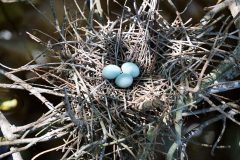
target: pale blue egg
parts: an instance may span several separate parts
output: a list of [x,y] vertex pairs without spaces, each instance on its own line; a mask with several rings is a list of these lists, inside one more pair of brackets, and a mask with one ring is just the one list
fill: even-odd
[[139,76],[140,72],[139,68],[135,63],[129,62],[125,62],[127,63],[124,63],[121,67],[123,73],[126,73],[132,75],[133,78],[134,76],[134,78],[138,76]]
[[117,77],[115,80],[115,83],[118,87],[123,88],[127,88],[131,86],[133,82],[133,77],[129,74],[123,73],[118,76]]
[[117,65],[113,65],[111,64],[106,66],[105,66],[102,71],[102,76],[107,79],[112,80],[110,79],[114,79],[123,72],[121,70]]

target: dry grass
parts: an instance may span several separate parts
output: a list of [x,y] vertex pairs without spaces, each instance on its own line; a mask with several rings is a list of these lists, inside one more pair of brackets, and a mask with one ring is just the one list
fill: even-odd
[[[233,34],[229,34],[229,28],[233,22],[227,17],[220,17],[207,25],[198,24],[193,27],[190,22],[183,22],[179,14],[171,24],[166,21],[158,9],[157,1],[145,1],[137,8],[131,10],[138,10],[137,14],[133,11],[129,11],[128,6],[123,6],[123,11],[116,20],[110,20],[107,16],[100,20],[96,19],[97,15],[90,11],[89,15],[84,15],[84,11],[75,3],[77,11],[68,11],[68,5],[64,3],[65,13],[64,31],[55,23],[56,30],[61,37],[61,41],[48,43],[47,46],[62,63],[52,63],[41,65],[27,65],[25,69],[38,74],[38,78],[44,79],[48,84],[44,88],[52,92],[60,92],[65,101],[49,113],[53,116],[49,123],[40,125],[38,129],[42,128],[56,130],[60,130],[58,137],[64,137],[64,144],[54,149],[62,149],[64,154],[62,159],[105,159],[144,159],[155,159],[159,152],[163,155],[167,154],[170,145],[166,143],[173,143],[176,136],[174,129],[176,122],[175,115],[176,109],[188,112],[190,108],[197,107],[195,101],[199,101],[199,93],[206,95],[209,84],[209,73],[226,58],[230,56],[236,44],[227,42],[238,38]],[[101,71],[106,64],[115,64],[120,65],[127,61],[134,62],[140,66],[141,74],[130,88],[126,89],[117,88],[112,82],[102,78]],[[223,22],[221,28],[217,28],[214,24]],[[185,102],[178,106],[179,99]],[[54,49],[61,47],[61,52]],[[55,134],[51,134],[51,138],[55,138]],[[181,136],[184,144],[184,135]],[[23,66],[19,71],[24,70]]]

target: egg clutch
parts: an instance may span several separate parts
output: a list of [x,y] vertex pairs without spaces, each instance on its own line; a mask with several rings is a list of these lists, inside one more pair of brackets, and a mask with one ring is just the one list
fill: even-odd
[[118,87],[123,88],[127,88],[131,86],[133,82],[133,78],[136,78],[140,73],[139,67],[134,63],[130,62],[125,62],[127,63],[122,64],[121,69],[120,67],[116,65],[110,64],[104,67],[102,71],[102,76],[106,79],[111,80],[115,79],[115,83]]

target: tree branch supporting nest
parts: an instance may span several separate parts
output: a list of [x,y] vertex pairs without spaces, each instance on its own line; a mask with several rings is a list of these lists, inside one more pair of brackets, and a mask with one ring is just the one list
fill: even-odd
[[[209,74],[211,80],[203,81],[203,82],[200,89],[200,83],[196,84],[198,85],[191,91],[197,92],[200,90],[204,90],[204,88],[208,87],[212,84],[217,80],[232,79],[238,76],[239,74],[239,66],[234,67],[234,63],[230,63],[226,64],[223,63],[216,68],[218,69],[213,70],[213,72]],[[234,19],[236,28],[238,29],[239,37],[240,39],[240,0],[226,0],[214,6],[210,8],[212,8],[201,20],[202,25],[207,25],[213,18],[216,14],[225,8],[228,7]],[[181,135],[182,126],[178,123],[182,118],[182,113],[184,109],[185,104],[183,103],[178,103],[181,105],[177,105],[177,109],[176,113],[175,124],[176,139],[175,141],[169,149],[166,159],[168,160],[172,160],[174,159],[174,155],[177,149],[181,150],[180,151],[181,157],[182,160],[184,157],[184,150],[181,149],[182,143],[181,137],[178,136]],[[215,110],[217,108],[220,113],[222,113],[223,114],[219,116],[217,120],[221,119],[225,119],[228,118],[239,125],[240,125],[240,123],[233,118],[232,119],[232,115],[230,115],[224,112],[213,104],[208,98],[200,94],[200,98],[202,98],[206,101],[210,103],[211,106],[214,106]],[[232,56],[236,59],[240,59],[240,46],[238,45],[235,49]],[[212,154],[213,154],[214,149],[221,138],[223,133],[219,136],[218,140],[214,146],[213,145]],[[168,0],[171,5],[176,11],[177,15],[179,15],[177,10],[171,0]],[[203,125],[199,128],[203,128],[206,127],[206,124],[209,125],[209,123],[207,123]],[[202,82],[202,79],[200,75],[200,80],[197,81]],[[230,57],[228,61],[232,60]],[[239,39],[239,43],[240,45],[240,41]],[[222,132],[224,132],[224,128]],[[225,129],[225,124],[224,127]]]

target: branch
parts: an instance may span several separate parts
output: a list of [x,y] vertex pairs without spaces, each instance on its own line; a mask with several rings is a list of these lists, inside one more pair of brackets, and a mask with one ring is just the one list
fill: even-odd
[[[12,130],[15,128],[15,127],[11,125],[7,119],[5,117],[1,111],[0,112],[0,127],[4,137],[9,140],[15,140],[18,136],[17,134],[13,134]],[[22,158],[20,152],[14,152],[16,153],[12,153],[12,156],[14,160],[22,160]],[[15,147],[10,147],[10,153],[13,150],[15,150]]]
[[[37,138],[32,138],[32,140],[28,139],[23,139],[15,140],[19,143],[29,143],[26,146],[18,148],[13,148],[8,152],[4,153],[0,155],[0,159],[12,154],[22,151],[23,151],[31,147],[37,143],[43,141],[47,141],[51,139],[55,139],[63,136],[67,134],[69,132],[67,131],[64,132],[64,130],[68,129],[69,127],[74,126],[71,124],[69,124],[61,128],[53,130],[53,131],[48,132],[44,135]],[[6,143],[5,142],[1,142],[0,144],[6,145]],[[17,144],[18,143],[10,142],[6,142],[10,144],[11,143]],[[15,159],[18,160],[20,159]],[[61,132],[62,130],[62,134]]]
[[[181,106],[185,106],[183,98],[184,97],[183,92],[183,88],[180,88],[180,95],[178,100],[177,101],[177,105],[176,110],[177,108],[175,119],[175,123],[176,139],[174,143],[173,143],[168,151],[166,159],[169,160],[173,160],[174,156],[174,154],[178,148],[182,146],[182,123],[183,125],[182,119],[182,115],[183,107]],[[182,155],[182,152],[181,153]]]
[[[213,18],[216,14],[229,6],[234,0],[226,0],[216,5],[209,7],[207,8],[212,8],[209,12],[205,14],[205,15],[200,21],[201,24],[203,25],[207,25]],[[207,9],[206,7],[205,9]]]
[[1,2],[5,3],[9,3],[22,2],[27,1],[25,0],[1,0]]
[[[62,97],[64,97],[64,94],[51,90],[43,88],[33,87],[31,88],[39,93],[44,93],[57,96]],[[8,84],[0,83],[0,88],[4,88],[13,89],[25,90],[25,88],[23,86],[15,84]],[[69,96],[71,96],[70,94]]]
[[[209,77],[204,80],[203,81],[201,85],[201,89],[205,89],[206,88],[210,85],[214,83],[214,81],[225,81],[230,79],[234,79],[234,78],[239,76],[240,75],[240,71],[239,66],[236,65],[238,60],[240,59],[240,45],[238,45],[237,45],[233,52],[231,56],[230,56],[226,59],[215,69],[207,76]],[[229,7],[230,10],[233,17],[233,20],[238,30],[239,36],[240,38],[240,0],[227,0],[217,5],[222,5],[222,7],[215,9],[214,8],[206,14],[202,20],[211,15],[215,16],[214,15],[223,9],[223,6],[225,7]],[[240,40],[239,43],[240,44]]]
[[69,99],[67,94],[67,90],[68,89],[64,88],[64,92],[65,96],[64,100],[65,106],[66,111],[71,120],[81,131],[83,130],[85,125],[84,121],[81,120],[76,118],[74,113],[71,108],[71,103],[70,105]]
[[46,105],[49,109],[50,110],[54,110],[53,104],[51,103],[36,90],[30,85],[18,77],[12,74],[1,69],[0,70],[0,74],[4,75],[5,76],[16,83],[17,83],[23,87],[25,89],[31,93],[35,96]]
[[[238,17],[238,19],[236,19],[235,24],[236,27],[239,31],[238,32],[238,34],[240,38],[240,20],[239,16],[240,10],[240,0],[235,0],[231,3],[230,3],[228,7],[233,17],[233,18]],[[240,45],[240,39],[238,44]]]

